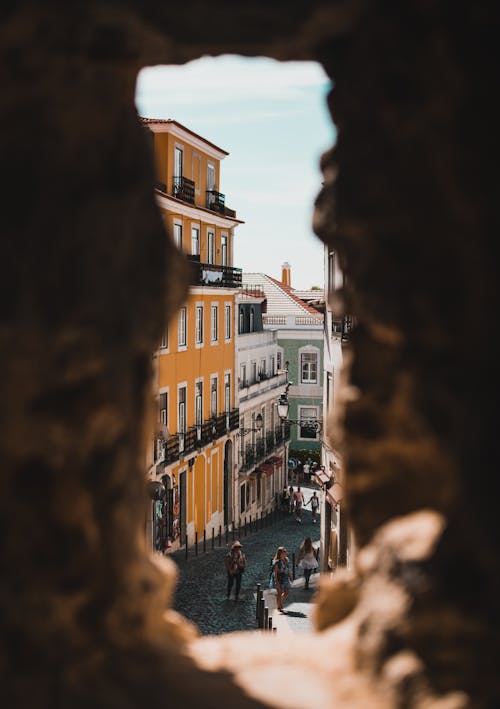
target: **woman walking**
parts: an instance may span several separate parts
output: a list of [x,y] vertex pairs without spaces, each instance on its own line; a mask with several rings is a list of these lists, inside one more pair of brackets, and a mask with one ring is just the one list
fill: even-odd
[[318,554],[317,550],[313,546],[312,541],[310,537],[306,537],[300,548],[298,558],[298,566],[303,569],[304,573],[305,584],[304,588],[309,590],[309,582],[312,571],[318,568],[319,565],[317,560]]
[[283,602],[288,596],[291,586],[292,577],[289,564],[289,560],[286,554],[286,549],[280,546],[277,550],[272,562],[272,569],[270,581],[270,588],[275,588],[277,592],[277,610],[284,613]]

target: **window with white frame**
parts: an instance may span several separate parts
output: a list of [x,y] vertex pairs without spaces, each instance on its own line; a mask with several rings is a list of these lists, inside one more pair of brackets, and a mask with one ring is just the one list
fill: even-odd
[[183,386],[178,388],[178,433],[185,433],[186,429],[186,387]]
[[275,375],[275,358],[276,357],[272,356],[270,358],[270,371],[269,373],[271,377],[274,377]]
[[221,238],[221,265],[226,266],[228,265],[228,239],[227,235],[222,235]]
[[251,364],[251,379],[250,383],[253,384],[257,381],[257,365],[256,361],[252,361]]
[[168,395],[165,391],[164,393],[160,393],[159,398],[159,415],[160,423],[164,425],[164,426],[168,426]]
[[240,366],[240,388],[248,386],[247,385],[247,367],[246,363],[241,363]]
[[204,312],[203,305],[196,305],[195,329],[195,340],[196,344],[203,344],[203,318]]
[[262,379],[265,379],[266,377],[266,359],[264,358],[262,358],[260,363],[260,367],[259,374]]
[[173,229],[174,244],[182,251],[183,234],[183,230],[182,223],[174,222]]
[[195,422],[196,426],[201,426],[203,422],[203,383],[199,380],[195,385]]
[[218,339],[218,305],[211,305],[211,341],[215,343]]
[[231,312],[232,310],[231,305],[227,304],[225,306],[225,339],[230,341],[231,337]]
[[315,440],[319,437],[314,425],[317,421],[318,413],[318,407],[311,407],[299,406],[298,409],[300,424],[300,428],[299,437],[302,439],[311,439]]
[[227,414],[231,409],[231,377],[230,373],[226,373],[224,379],[224,410]]
[[215,264],[215,235],[213,231],[208,231],[207,238],[207,263],[211,264]]
[[277,353],[277,368],[278,370],[282,370],[282,353],[283,352],[279,351]]
[[218,381],[216,376],[211,379],[211,389],[210,396],[211,414],[212,418],[217,417],[218,409],[217,393],[217,389]]
[[191,255],[200,255],[200,229],[198,225],[192,225],[191,230]]
[[178,343],[179,347],[185,347],[187,343],[187,307],[183,307],[179,309],[178,324]]
[[313,352],[302,352],[300,355],[300,361],[301,383],[317,384],[318,380],[318,351]]
[[244,312],[242,307],[240,305],[239,310],[239,332],[240,334],[243,333],[244,325]]

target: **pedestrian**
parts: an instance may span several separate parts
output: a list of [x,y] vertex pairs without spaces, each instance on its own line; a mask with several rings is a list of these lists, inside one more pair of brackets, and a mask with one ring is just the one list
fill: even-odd
[[281,494],[281,507],[282,511],[287,512],[288,512],[289,508],[289,500],[290,494],[289,489],[285,486]]
[[309,458],[304,464],[303,467],[303,474],[304,482],[307,484],[309,480],[310,464]]
[[302,507],[304,503],[304,495],[299,485],[297,489],[294,493],[293,496],[295,507],[296,520],[300,523],[302,522],[301,516],[302,514]]
[[302,461],[298,461],[298,463],[296,469],[296,474],[297,482],[302,482],[303,472],[303,465]]
[[277,593],[277,610],[284,613],[283,602],[287,597],[291,588],[292,576],[290,569],[289,559],[286,555],[286,547],[279,546],[277,550],[272,562],[272,568],[269,586],[276,589]]
[[294,505],[294,490],[293,486],[289,486],[289,513],[290,515],[293,511]]
[[305,582],[304,588],[309,590],[309,584],[311,573],[318,568],[318,553],[313,545],[310,537],[306,537],[303,542],[299,550],[297,566],[303,569]]
[[246,570],[247,564],[245,555],[242,551],[242,544],[238,541],[236,541],[232,544],[231,551],[226,554],[225,560],[225,564],[227,572],[227,599],[229,599],[234,582],[235,584],[235,601],[238,601],[240,591],[243,572]]
[[316,521],[317,513],[319,509],[319,499],[317,495],[317,493],[314,489],[312,496],[306,504],[311,504],[312,516],[312,521],[315,525]]

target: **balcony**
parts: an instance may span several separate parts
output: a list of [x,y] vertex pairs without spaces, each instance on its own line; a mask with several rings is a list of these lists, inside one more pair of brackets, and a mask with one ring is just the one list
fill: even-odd
[[241,459],[240,472],[247,472],[262,462],[275,452],[284,442],[290,439],[290,424],[285,424],[274,431],[269,431],[265,434],[265,438],[261,438],[252,444],[247,444],[241,452]]
[[192,271],[190,283],[193,286],[204,286],[230,288],[237,288],[241,287],[242,277],[242,270],[234,267],[202,263],[199,261],[199,257],[187,255],[192,264]]
[[239,409],[234,409],[230,412],[221,414],[204,422],[200,425],[196,425],[188,429],[186,432],[174,434],[165,441],[165,463],[170,464],[174,463],[184,456],[194,453],[201,448],[227,435],[229,431],[237,430],[239,423]]
[[225,206],[225,195],[217,191],[213,190],[206,190],[206,207],[212,211],[214,211],[224,216],[228,216],[234,218],[236,217],[236,212],[230,209]]
[[195,182],[182,176],[174,176],[173,181],[172,195],[176,198],[194,205],[195,203]]

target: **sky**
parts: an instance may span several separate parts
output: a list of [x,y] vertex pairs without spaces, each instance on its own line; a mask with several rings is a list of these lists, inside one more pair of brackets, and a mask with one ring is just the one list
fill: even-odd
[[281,265],[285,260],[291,265],[292,287],[302,289],[323,285],[323,246],[312,230],[313,201],[321,188],[320,155],[335,142],[335,131],[326,107],[326,96],[332,85],[321,66],[313,62],[280,62],[264,57],[252,58],[227,55],[219,57],[205,57],[181,66],[158,66],[145,68],[139,74],[136,87],[136,107],[140,116],[174,119],[230,153],[222,162],[219,191],[226,195],[226,206],[236,210],[238,218],[246,222],[235,229],[233,265],[247,271],[260,271],[281,280]]

